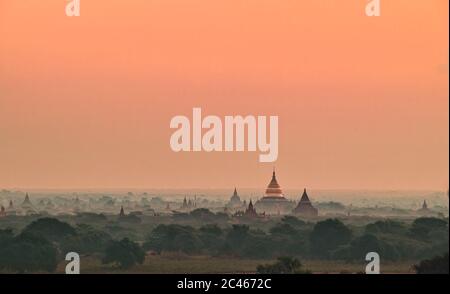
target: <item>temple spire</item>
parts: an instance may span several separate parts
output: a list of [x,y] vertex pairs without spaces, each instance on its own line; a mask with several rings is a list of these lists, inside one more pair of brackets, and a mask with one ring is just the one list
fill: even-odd
[[280,186],[277,181],[276,176],[275,168],[274,167],[272,178],[266,190],[265,197],[273,197],[284,198],[283,193]]

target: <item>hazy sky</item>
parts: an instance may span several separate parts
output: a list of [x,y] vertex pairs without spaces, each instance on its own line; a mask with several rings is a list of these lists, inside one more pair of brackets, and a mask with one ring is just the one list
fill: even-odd
[[[65,17],[66,0],[0,0],[0,188],[101,188],[132,187],[173,188],[264,187],[268,183],[273,166],[277,167],[280,183],[285,188],[316,188],[447,189],[449,173],[448,0],[382,0],[382,17],[368,18],[364,13],[365,0],[216,0],[81,0],[81,18]],[[273,164],[258,163],[258,153],[173,153],[169,147],[170,119],[176,115],[190,115],[193,107],[201,107],[205,115],[279,115],[279,160]]]

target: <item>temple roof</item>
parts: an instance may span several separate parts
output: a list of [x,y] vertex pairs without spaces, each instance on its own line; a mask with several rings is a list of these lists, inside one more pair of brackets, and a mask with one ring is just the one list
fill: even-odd
[[425,199],[422,206],[422,209],[428,209],[428,206]]
[[300,214],[306,216],[316,216],[318,215],[318,211],[312,204],[307,194],[306,190],[305,188],[302,196],[297,206],[294,210],[293,212],[297,214]]
[[310,200],[307,194],[306,189],[307,188],[305,188],[301,198],[300,202],[306,203],[306,202],[310,203]]
[[27,192],[24,200],[22,204],[22,207],[32,207],[32,204],[29,197],[28,193]]
[[233,201],[239,201],[240,203],[240,198],[237,192],[237,189],[235,188],[232,196],[230,200]]

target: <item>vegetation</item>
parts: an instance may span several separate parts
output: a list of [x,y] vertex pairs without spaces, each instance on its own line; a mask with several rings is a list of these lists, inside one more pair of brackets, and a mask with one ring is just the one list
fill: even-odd
[[138,244],[125,238],[120,241],[111,241],[105,251],[105,255],[102,260],[102,263],[107,264],[112,263],[117,264],[119,268],[126,269],[131,267],[137,264],[142,264],[145,258],[145,253]]
[[51,242],[40,236],[28,232],[24,232],[14,238],[11,231],[2,231],[0,234],[0,270],[3,270],[22,273],[41,271],[54,272],[58,264],[57,255],[57,251]]
[[329,258],[332,251],[336,250],[340,246],[348,244],[351,240],[352,234],[351,230],[347,227],[340,221],[336,219],[330,219],[323,221],[319,222],[315,225],[313,230],[310,236],[311,244],[313,253],[318,256],[326,258]]
[[76,228],[75,234],[66,237],[61,240],[60,245],[62,252],[76,252],[80,254],[89,254],[100,253],[104,252],[108,244],[112,241],[112,237],[107,233],[103,231],[95,229],[92,226],[84,224],[79,224]]
[[75,235],[75,229],[68,224],[60,221],[54,218],[42,218],[32,222],[22,232],[27,233],[38,235],[50,241],[56,241],[60,240],[65,237]]
[[[307,222],[292,216],[287,216],[260,221],[256,220],[238,224],[230,224],[228,219],[204,209],[197,209],[185,215],[190,221],[182,220],[178,217],[158,217],[150,218],[142,216],[142,223],[122,222],[118,217],[90,214],[79,216],[65,216],[56,218],[18,217],[4,218],[0,224],[0,272],[53,272],[58,264],[64,261],[65,253],[73,251],[79,253],[84,261],[89,258],[101,261],[99,266],[116,268],[122,270],[145,266],[145,256],[166,256],[175,254],[184,258],[202,256],[219,260],[247,260],[256,267],[262,265],[257,271],[285,271],[296,264],[294,260],[303,260],[309,269],[314,270],[333,271],[338,270],[330,264],[358,264],[358,271],[363,271],[366,253],[373,251],[379,253],[383,264],[400,264],[409,263],[409,268],[417,264],[414,268],[418,273],[431,271],[429,264],[437,264],[433,257],[448,253],[448,219],[430,218],[419,218],[412,221],[386,220],[377,220],[365,223],[333,219],[327,219],[315,222]],[[288,255],[292,262],[290,266],[287,259],[278,259]],[[329,270],[323,268],[322,264],[331,265]],[[318,265],[311,266],[311,261],[318,261]],[[267,264],[276,260],[275,264]]]
[[303,265],[298,259],[290,257],[279,257],[277,262],[273,264],[263,265],[259,265],[257,268],[257,273],[262,274],[299,274],[310,273],[307,271],[302,270]]
[[449,256],[447,252],[447,254],[440,256],[434,257],[433,259],[421,261],[418,265],[414,265],[414,268],[417,274],[449,274]]

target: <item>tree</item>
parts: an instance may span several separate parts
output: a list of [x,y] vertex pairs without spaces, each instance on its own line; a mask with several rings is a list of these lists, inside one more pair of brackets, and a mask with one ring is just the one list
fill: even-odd
[[24,228],[23,232],[41,236],[45,238],[50,241],[60,241],[64,238],[68,236],[75,235],[76,231],[73,227],[66,223],[53,218],[41,218],[33,222]]
[[126,269],[131,267],[138,263],[138,264],[142,264],[145,259],[145,253],[142,249],[138,244],[134,242],[129,240],[128,238],[125,238],[120,241],[111,241],[107,248],[106,247],[104,258],[102,259],[102,263],[105,264],[113,263],[118,265],[119,268]]
[[241,255],[246,258],[261,259],[265,259],[273,257],[274,247],[274,243],[271,239],[266,236],[255,236],[251,235],[247,240],[241,251]]
[[249,226],[245,225],[233,225],[231,230],[227,233],[225,243],[226,241],[226,247],[230,248],[232,252],[237,253],[239,253],[242,248],[245,244],[250,236],[249,230]]
[[448,253],[444,255],[436,257],[430,260],[426,260],[422,261],[417,265],[413,266],[417,274],[449,274],[449,257]]
[[376,252],[380,254],[385,257],[383,249],[382,242],[375,236],[371,234],[365,234],[358,237],[351,241],[348,246],[343,246],[336,250],[332,253],[332,257],[336,259],[345,260],[364,260],[367,253],[370,252]]
[[386,221],[380,220],[382,221],[377,221],[374,223],[368,224],[365,229],[366,232],[375,234],[382,233],[403,233],[405,229],[403,225],[399,222],[391,220],[384,220]]
[[257,266],[257,273],[260,274],[300,274],[309,273],[308,271],[302,270],[303,265],[298,259],[290,257],[279,257],[277,262],[273,264],[261,265]]
[[295,234],[296,234],[297,231],[289,224],[285,223],[279,223],[270,229],[270,233],[273,235],[282,235],[291,236]]
[[306,224],[305,222],[301,220],[294,216],[288,215],[286,216],[284,216],[281,221],[286,224],[291,225],[293,227],[300,227]]
[[78,213],[76,217],[80,219],[81,221],[86,222],[98,222],[107,221],[107,217],[103,214],[100,214],[88,212],[81,212],[83,213]]
[[29,272],[42,271],[40,270],[51,272],[55,271],[57,266],[57,250],[52,243],[41,236],[25,232],[15,237],[0,248],[0,269],[15,271],[22,273]]
[[104,251],[112,238],[109,234],[103,231],[97,230],[88,225],[81,224],[76,227],[76,235],[71,235],[65,238],[60,242],[60,246],[63,252],[67,253],[68,252],[74,251],[78,253],[83,254],[100,253]]
[[313,253],[319,256],[324,257],[329,257],[331,251],[336,249],[342,245],[348,244],[351,239],[352,233],[350,229],[345,226],[342,222],[336,219],[327,219],[327,220],[319,222],[315,225],[311,233],[310,238]]
[[199,237],[202,242],[205,249],[209,251],[209,253],[214,255],[218,253],[219,250],[222,246],[224,242],[223,231],[218,225],[214,224],[208,224],[199,228]]
[[204,208],[199,208],[190,212],[190,215],[196,219],[201,220],[212,220],[215,218],[215,214],[208,209]]
[[217,225],[215,224],[210,224],[200,227],[199,231],[204,234],[217,236],[221,236],[223,233],[222,229]]
[[440,231],[444,233],[446,230],[446,234],[448,237],[448,231],[447,222],[441,219],[429,217],[417,218],[413,223],[410,231],[412,236],[417,239],[427,241],[432,241],[429,237],[433,231]]
[[4,247],[12,241],[14,237],[13,231],[11,229],[7,229],[1,230],[0,228],[0,248]]
[[150,235],[148,239],[144,244],[144,249],[150,249],[158,251],[156,252],[167,251],[181,251],[187,253],[195,253],[200,251],[203,245],[195,229],[189,226],[184,226],[173,224],[169,225],[160,225],[155,228]]

